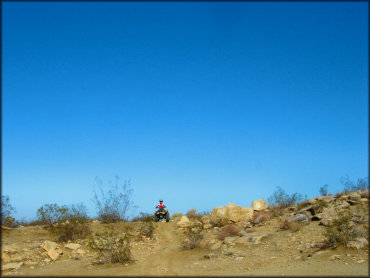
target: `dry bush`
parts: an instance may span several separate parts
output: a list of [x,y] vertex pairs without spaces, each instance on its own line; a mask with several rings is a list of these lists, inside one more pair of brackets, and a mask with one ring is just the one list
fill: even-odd
[[172,215],[171,219],[175,221],[179,221],[183,215],[182,213],[176,213],[172,214]]
[[268,198],[268,203],[273,206],[279,207],[280,208],[284,208],[289,207],[296,204],[303,199],[302,195],[298,193],[295,193],[290,195],[285,192],[282,188],[278,187],[277,187],[276,191]]
[[229,221],[227,218],[219,216],[214,216],[216,217],[211,217],[210,224],[214,227],[220,227],[220,228],[224,226],[228,225]]
[[223,240],[227,237],[232,236],[237,236],[240,231],[241,231],[241,227],[234,225],[227,225],[222,228],[217,235],[217,238],[221,240]]
[[332,223],[328,226],[326,228],[324,232],[325,242],[328,247],[333,247],[335,248],[340,245],[347,246],[348,242],[352,240],[356,237],[359,236],[357,227],[352,221],[352,214],[348,211],[342,211],[338,214],[338,218],[334,219]]
[[91,234],[91,230],[89,225],[86,221],[75,219],[70,219],[65,223],[58,223],[54,225],[48,229],[52,236],[56,237],[56,240],[62,242],[66,242],[70,240],[73,241],[77,239],[80,239],[85,238]]
[[304,201],[298,204],[297,205],[297,210],[300,210],[311,205],[310,204],[308,201]]
[[3,225],[9,227],[14,227],[15,225],[15,219],[12,215],[16,212],[15,208],[10,204],[10,201],[9,196],[3,196],[2,194],[1,203],[1,225]]
[[300,231],[302,228],[304,224],[303,223],[293,222],[288,222],[287,220],[283,220],[285,221],[281,222],[279,228],[283,230],[289,230],[295,232]]
[[139,234],[143,236],[151,238],[153,235],[154,231],[154,227],[152,223],[153,222],[145,222],[143,226],[140,227]]
[[182,249],[193,249],[198,247],[203,237],[202,229],[202,225],[200,224],[201,225],[196,225],[188,226],[183,228],[183,232],[185,237],[182,244]]
[[135,222],[139,222],[137,221],[146,222],[153,222],[154,218],[153,214],[146,213],[142,212],[140,212],[140,215],[136,217],[135,217],[130,221]]
[[313,206],[313,208],[315,212],[315,214],[323,212],[323,211],[327,206],[328,208],[328,203],[326,201],[322,200],[318,200]]
[[270,219],[274,216],[274,213],[271,211],[257,211],[256,213],[255,211],[252,217],[251,222],[255,224],[259,224],[264,222]]
[[120,234],[112,230],[110,232],[96,233],[94,237],[89,239],[89,246],[93,249],[98,251],[98,257],[95,263],[99,264],[110,263],[123,263],[127,262],[131,260],[131,249],[130,245],[131,237],[128,232]]
[[196,212],[196,209],[192,209],[188,211],[186,215],[190,220],[199,220],[199,222],[202,216],[202,214]]

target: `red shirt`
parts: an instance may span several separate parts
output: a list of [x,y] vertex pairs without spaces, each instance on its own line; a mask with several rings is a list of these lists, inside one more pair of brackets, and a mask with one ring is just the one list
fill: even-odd
[[167,207],[163,204],[159,204],[155,207],[158,208],[164,208]]

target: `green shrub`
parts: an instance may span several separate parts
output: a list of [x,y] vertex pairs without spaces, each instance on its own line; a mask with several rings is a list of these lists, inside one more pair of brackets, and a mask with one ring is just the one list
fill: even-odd
[[94,250],[98,251],[97,264],[110,263],[123,263],[127,262],[131,260],[131,250],[130,245],[131,237],[128,232],[120,234],[112,230],[108,232],[96,233],[94,237],[90,238],[89,242],[89,246]]
[[287,194],[282,188],[278,187],[277,188],[276,190],[268,199],[269,204],[278,208],[282,209],[293,205],[299,202],[303,199],[302,195],[298,193],[295,193],[291,195]]
[[66,221],[67,220],[68,212],[68,208],[65,206],[61,206],[61,207],[56,204],[45,204],[37,210],[37,215],[39,222],[43,224],[44,225],[53,226],[53,224],[60,222]]
[[330,247],[336,247],[340,245],[346,246],[349,242],[355,238],[357,229],[353,224],[351,220],[352,216],[351,212],[347,211],[342,211],[338,213],[338,217],[328,226],[326,228],[324,232],[325,240],[326,245]]

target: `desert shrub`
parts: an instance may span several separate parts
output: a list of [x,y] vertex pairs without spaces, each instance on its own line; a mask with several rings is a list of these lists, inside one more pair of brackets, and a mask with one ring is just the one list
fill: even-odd
[[53,226],[54,223],[65,221],[67,220],[68,212],[68,208],[65,206],[59,206],[56,204],[45,204],[37,210],[37,217],[40,223],[44,225]]
[[293,222],[289,222],[286,220],[284,220],[284,221],[280,223],[279,228],[283,230],[289,230],[295,232],[296,232],[301,230],[304,224],[303,223]]
[[300,210],[304,208],[309,206],[311,204],[307,201],[304,201],[298,204],[297,205],[297,209]]
[[78,205],[73,205],[67,209],[63,216],[60,220],[49,227],[49,231],[52,236],[56,237],[56,241],[65,242],[69,240],[73,240],[85,238],[91,234],[90,226],[88,222],[89,218],[87,215],[87,211],[86,207],[82,204],[76,204]]
[[171,219],[175,221],[176,221],[180,220],[183,215],[182,213],[176,213],[172,214],[172,215]]
[[134,217],[131,221],[134,222],[139,222],[137,221],[146,222],[152,222],[154,218],[153,219],[153,214],[146,213],[142,212],[140,212],[139,216]]
[[200,224],[196,224],[194,225],[188,226],[183,228],[183,233],[185,237],[182,243],[182,249],[193,249],[198,247],[203,237],[202,229],[202,225]]
[[104,192],[102,184],[102,181],[96,178],[99,188],[99,194],[94,190],[94,202],[96,206],[97,210],[98,218],[102,223],[112,223],[124,220],[127,220],[127,214],[130,208],[134,207],[132,199],[133,189],[131,189],[131,185],[130,180],[125,181],[123,185],[119,186],[119,178],[117,175],[115,178],[115,184],[111,186],[107,193]]
[[360,190],[369,189],[369,179],[368,177],[362,178],[358,178],[356,183],[351,180],[350,179],[348,175],[345,176],[340,178],[340,182],[344,185],[344,193],[348,193],[348,192]]
[[202,216],[202,214],[196,212],[196,209],[192,209],[188,211],[186,215],[190,220],[200,220]]
[[336,247],[340,245],[347,246],[348,242],[354,239],[357,235],[357,231],[356,227],[351,220],[352,216],[351,212],[347,211],[342,211],[338,213],[338,218],[334,219],[332,223],[328,225],[324,231],[325,241],[326,245],[330,247]]
[[255,211],[252,217],[251,222],[255,224],[259,224],[265,222],[270,219],[274,216],[274,212],[272,211],[257,211],[256,213]]
[[323,211],[327,206],[328,208],[328,203],[326,201],[322,200],[318,200],[313,206],[313,210],[314,209],[316,214],[319,213],[323,212]]
[[10,204],[10,201],[9,196],[3,196],[2,194],[1,199],[1,224],[8,227],[14,227],[15,222],[15,218],[12,216],[16,211],[14,207]]
[[302,195],[298,193],[295,193],[290,195],[285,192],[282,188],[278,187],[277,187],[276,191],[268,198],[268,201],[271,206],[282,209],[293,205],[299,202],[303,199]]
[[123,263],[127,262],[131,260],[131,250],[130,245],[131,237],[128,232],[119,234],[112,229],[111,231],[107,232],[100,233],[96,233],[95,236],[89,239],[89,246],[94,250],[98,251],[97,264],[110,263]]
[[327,196],[328,192],[327,190],[328,186],[326,183],[325,185],[321,186],[319,190],[320,195],[323,196]]
[[227,225],[229,222],[229,221],[226,217],[216,216],[212,216],[210,220],[210,224],[214,227],[220,227],[220,228]]
[[139,230],[139,234],[143,236],[151,238],[153,235],[154,231],[154,227],[152,222],[145,222],[144,225],[141,226]]
[[222,227],[222,229],[218,232],[217,237],[218,239],[223,240],[227,237],[232,236],[237,236],[240,231],[241,231],[241,227],[240,227],[236,225],[229,225]]

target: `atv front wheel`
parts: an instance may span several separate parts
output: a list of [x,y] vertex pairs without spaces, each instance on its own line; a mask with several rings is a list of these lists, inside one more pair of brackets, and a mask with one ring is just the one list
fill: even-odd
[[169,222],[170,218],[169,213],[167,213],[166,216],[166,222]]

